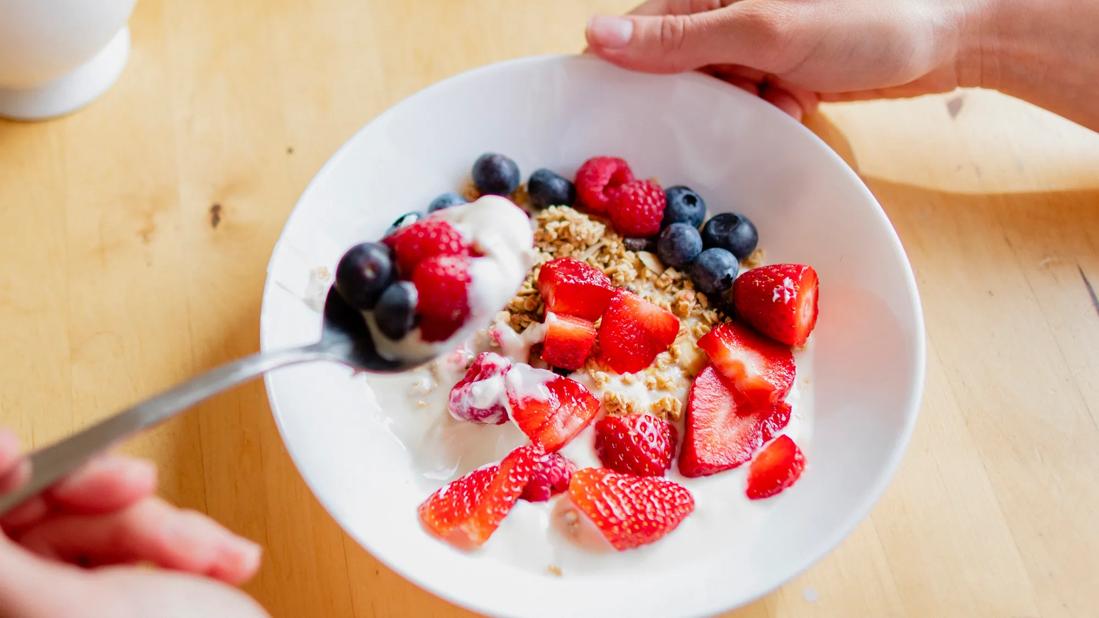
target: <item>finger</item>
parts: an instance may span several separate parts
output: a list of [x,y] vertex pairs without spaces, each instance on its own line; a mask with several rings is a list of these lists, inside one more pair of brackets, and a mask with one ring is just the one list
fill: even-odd
[[40,495],[29,499],[3,515],[0,519],[0,528],[9,535],[16,536],[28,527],[45,518],[49,514],[50,509],[44,497]]
[[106,513],[124,508],[150,495],[155,491],[157,480],[156,467],[148,461],[116,455],[108,455],[92,460],[80,470],[51,488],[46,495],[51,505],[69,512],[87,514]]
[[712,69],[704,68],[699,70],[731,85],[741,89],[753,95],[758,96],[760,92],[760,83],[738,76],[724,76],[712,71]]
[[235,535],[210,519],[195,512],[179,510],[156,498],[147,498],[125,510],[96,516],[60,515],[48,519],[30,529],[18,538],[19,543],[33,552],[64,561],[95,566],[139,562],[150,562],[165,568],[205,575],[234,584],[240,583],[251,577],[259,567],[260,548],[252,542]]
[[0,535],[0,616],[61,616],[78,615],[75,609],[82,602],[86,611],[88,600],[94,598],[94,590],[90,589],[86,580],[80,572],[67,566],[45,561],[13,543],[5,535]]
[[707,67],[715,73],[715,74],[723,78],[730,77],[741,77],[758,83],[766,80],[767,74],[763,71],[742,65],[726,64],[714,64]]
[[783,62],[785,46],[781,44],[795,23],[789,9],[778,9],[776,5],[749,0],[713,10],[688,14],[597,16],[590,19],[586,33],[588,44],[596,54],[611,62],[630,69],[660,73],[678,72],[695,69],[708,64],[743,64],[770,71]]
[[0,429],[0,494],[11,491],[25,482],[29,474],[29,462],[22,456],[18,437],[8,429]]
[[774,87],[768,87],[763,90],[761,95],[763,99],[769,102],[795,119],[799,121],[803,118],[805,111],[799,101],[790,93],[780,88]]
[[820,100],[820,96],[817,92],[806,89],[785,80],[770,75],[765,82],[765,87],[760,90],[764,92],[770,88],[782,91],[796,99],[805,114],[813,113],[818,107]]

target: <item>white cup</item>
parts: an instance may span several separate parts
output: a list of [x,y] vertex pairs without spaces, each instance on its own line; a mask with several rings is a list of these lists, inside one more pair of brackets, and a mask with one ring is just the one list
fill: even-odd
[[130,47],[129,31],[126,24],[136,0],[0,0],[0,116],[24,120],[36,120],[65,114],[86,105],[108,89],[120,75],[127,61]]

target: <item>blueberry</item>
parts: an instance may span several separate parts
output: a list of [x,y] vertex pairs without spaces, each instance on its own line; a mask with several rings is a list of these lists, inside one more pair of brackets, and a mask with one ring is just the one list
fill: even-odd
[[739,262],[733,254],[723,248],[708,248],[701,252],[689,269],[689,274],[696,288],[705,293],[715,297],[719,296],[731,287],[739,269]]
[[341,258],[336,269],[335,285],[340,294],[352,306],[361,310],[372,309],[382,292],[390,283],[394,276],[394,267],[390,249],[382,243],[368,242],[351,247]]
[[424,218],[426,215],[420,211],[410,211],[398,217],[387,230],[383,236],[383,237],[388,236],[398,230]]
[[520,181],[520,173],[517,164],[512,160],[504,155],[493,153],[485,153],[478,158],[472,167],[472,178],[476,187],[480,193],[506,196],[511,194],[518,186]]
[[703,224],[706,212],[706,203],[700,195],[688,187],[680,185],[668,188],[665,192],[666,198],[666,207],[661,227],[666,227],[674,223],[685,223],[697,228]]
[[706,247],[719,247],[727,250],[734,254],[738,259],[744,259],[754,251],[758,242],[758,232],[753,223],[745,216],[734,213],[722,213],[714,216],[705,224],[702,230],[702,238]]
[[703,250],[703,243],[697,228],[687,223],[673,223],[662,231],[657,242],[657,254],[666,265],[677,268],[681,268],[693,262]]
[[653,252],[657,249],[655,239],[651,238],[625,238],[623,241],[625,248],[632,251],[646,251]]
[[398,340],[405,336],[414,326],[416,317],[415,312],[418,297],[416,289],[412,283],[405,281],[398,281],[387,287],[378,300],[373,313],[375,323],[383,335],[392,340]]
[[535,171],[529,178],[527,188],[531,203],[535,208],[540,209],[555,205],[563,205],[570,206],[574,204],[576,197],[575,187],[572,182],[550,170],[542,168]]
[[448,192],[440,195],[431,201],[427,209],[428,214],[439,210],[466,203],[465,198],[454,192]]

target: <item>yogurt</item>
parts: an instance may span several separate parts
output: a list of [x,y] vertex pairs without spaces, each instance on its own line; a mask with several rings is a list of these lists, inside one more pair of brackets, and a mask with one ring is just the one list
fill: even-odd
[[[720,546],[723,551],[753,551],[766,536],[767,514],[781,498],[753,502],[745,496],[747,464],[702,479],[682,477],[673,466],[666,477],[686,487],[695,498],[696,509],[670,534],[653,544],[623,552],[614,551],[564,494],[542,503],[518,502],[486,544],[476,551],[480,558],[501,561],[534,573],[570,576],[589,574],[637,573],[638,567],[656,573],[694,563]],[[389,431],[404,445],[421,484],[424,498],[443,484],[485,464],[501,460],[509,451],[529,441],[513,423],[485,425],[456,421],[446,412],[449,388],[462,377],[461,367],[440,362],[397,376],[368,376],[382,410],[387,410]],[[813,427],[813,355],[811,346],[796,353],[797,379],[786,401],[793,407],[790,422],[781,433],[791,436],[808,455],[812,466],[811,442]],[[580,468],[601,466],[594,447],[594,421],[560,451]],[[526,392],[536,391],[553,373],[524,368],[520,373],[510,372],[507,379]],[[502,396],[496,381],[484,393],[486,400]],[[437,386],[425,394],[416,387],[426,379]]]
[[467,339],[478,329],[483,328],[513,297],[525,278],[534,261],[533,232],[531,223],[524,211],[507,199],[499,196],[486,195],[473,202],[438,211],[431,216],[445,220],[456,228],[473,250],[474,256],[471,260],[469,299],[470,312],[465,324],[446,340],[434,342],[424,341],[419,327],[414,328],[401,339],[394,341],[383,335],[378,328],[370,311],[363,312],[364,318],[371,332],[379,355],[390,360],[414,363],[426,361],[454,348]]

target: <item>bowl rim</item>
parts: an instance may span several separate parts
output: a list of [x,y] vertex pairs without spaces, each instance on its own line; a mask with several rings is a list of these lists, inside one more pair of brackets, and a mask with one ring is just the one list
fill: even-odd
[[[913,317],[914,368],[904,412],[904,421],[898,441],[863,498],[853,503],[844,524],[833,528],[818,545],[819,549],[810,553],[787,569],[775,569],[782,574],[761,583],[757,592],[730,605],[711,598],[704,605],[694,608],[697,615],[709,615],[745,606],[767,595],[797,577],[836,549],[869,515],[891,482],[907,450],[920,410],[926,380],[927,338],[921,300],[912,266],[896,231],[881,205],[859,176],[828,144],[802,124],[776,108],[757,99],[762,107],[778,121],[793,125],[822,156],[831,160],[866,199],[875,206],[873,213],[885,227],[890,248],[902,264],[904,283]],[[426,97],[457,83],[507,68],[527,65],[593,63],[613,66],[598,58],[583,54],[544,54],[504,60],[462,71],[432,83],[391,104],[348,137],[314,174],[298,198],[280,231],[265,270],[265,280],[261,301],[259,332],[261,351],[270,349],[266,342],[271,335],[270,313],[267,308],[274,284],[270,272],[288,229],[300,214],[299,206],[306,201],[329,169],[337,166],[360,136],[395,113],[404,104]],[[315,498],[343,532],[370,553],[372,557],[417,587],[454,605],[485,614],[499,614],[500,609],[481,599],[459,598],[436,586],[430,581],[380,555],[369,541],[345,528],[326,498],[315,487],[289,443],[272,385],[272,373],[266,373],[263,380],[268,403],[281,439],[299,474]],[[664,79],[679,79],[709,84],[717,78],[696,72],[660,76]]]

